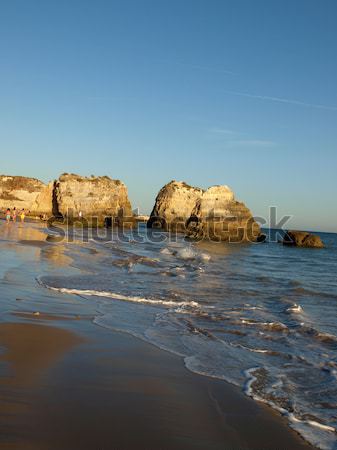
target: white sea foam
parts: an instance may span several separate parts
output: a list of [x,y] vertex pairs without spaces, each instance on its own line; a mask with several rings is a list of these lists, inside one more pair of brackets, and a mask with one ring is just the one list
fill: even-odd
[[190,247],[185,247],[183,248],[178,250],[177,253],[177,257],[178,257],[185,260],[195,259],[198,255],[197,252]]
[[318,428],[322,430],[336,433],[336,429],[334,427],[326,425],[316,421],[312,420],[301,420],[297,418],[296,417],[293,413],[289,413],[288,416],[291,421],[295,423],[298,423],[307,424],[314,427]]
[[268,329],[281,331],[289,329],[286,325],[281,322],[260,322],[252,320],[241,318],[241,323],[245,325],[267,328]]
[[166,300],[145,298],[134,296],[127,296],[122,294],[105,291],[89,290],[81,289],[61,288],[49,286],[44,284],[45,287],[51,290],[60,292],[66,294],[70,294],[82,296],[91,296],[109,298],[119,300],[145,304],[155,305],[159,305],[173,307],[179,307],[186,306],[196,308],[200,305],[194,301],[180,301]]
[[296,303],[290,307],[289,306],[286,310],[286,312],[291,313],[299,313],[303,312],[303,307],[302,309],[301,305],[297,305]]
[[239,347],[254,353],[270,353],[270,350],[266,349],[251,348],[243,345],[241,344],[237,344],[233,346],[235,346]]
[[[269,400],[263,398],[253,391],[253,384],[257,381],[257,377],[253,374],[261,367],[254,367],[246,370],[244,373],[247,378],[244,390],[245,394],[257,401],[267,404],[279,412],[284,416],[287,417],[292,427],[302,434],[308,440],[319,448],[326,450],[331,450],[335,448],[334,443],[336,440],[336,434],[337,430],[332,426],[326,425],[314,420],[303,420],[298,418],[292,413]],[[312,429],[318,429],[326,433],[324,436],[317,437]]]
[[261,369],[258,367],[252,367],[254,368],[247,369],[244,373],[247,378],[247,381],[244,388],[244,391],[248,396],[253,397],[252,385],[257,379],[254,375],[254,373],[255,371]]
[[208,262],[211,258],[210,254],[205,253],[201,253],[195,250],[194,248],[190,247],[185,247],[180,249],[175,253],[178,258],[185,260],[198,260],[204,262]]
[[168,248],[166,248],[168,247],[164,248],[161,250],[160,251],[161,254],[168,255],[172,255],[172,251]]

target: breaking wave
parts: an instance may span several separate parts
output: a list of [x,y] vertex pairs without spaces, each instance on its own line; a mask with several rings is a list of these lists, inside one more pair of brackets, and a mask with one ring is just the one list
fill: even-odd
[[84,289],[65,288],[59,287],[55,287],[45,284],[39,279],[41,285],[42,283],[45,287],[51,290],[60,292],[66,294],[71,294],[80,296],[85,297],[92,297],[90,296],[109,298],[124,301],[147,304],[152,305],[159,305],[171,307],[186,307],[197,308],[200,306],[198,302],[192,301],[185,301],[163,300],[159,299],[145,298],[134,296],[128,296],[121,294],[112,292]]

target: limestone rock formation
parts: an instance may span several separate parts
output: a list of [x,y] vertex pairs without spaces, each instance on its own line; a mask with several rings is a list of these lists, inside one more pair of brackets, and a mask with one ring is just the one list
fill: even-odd
[[50,216],[53,214],[53,196],[54,182],[51,182],[44,186],[44,187],[41,191],[37,196],[32,206],[32,211],[36,213],[36,214]]
[[[31,214],[40,214],[39,204],[35,202],[43,193],[47,187],[44,183],[34,178],[30,178],[19,176],[12,176],[0,175],[0,208],[3,209],[9,208],[13,209],[14,207],[18,210],[24,209],[31,212]],[[47,204],[42,206],[47,208],[45,209],[48,210]],[[50,207],[48,211],[52,211]]]
[[156,198],[154,207],[151,213],[150,218],[147,224],[149,228],[160,228],[164,230],[173,229],[180,231],[185,231],[185,224],[195,206],[196,202],[202,194],[203,190],[199,188],[192,187],[185,183],[173,180],[167,184],[161,189]]
[[53,201],[53,211],[54,215],[59,214],[63,216],[67,216],[71,215],[78,216],[80,211],[84,217],[86,216],[100,216],[109,215],[115,217],[132,217],[132,212],[127,190],[125,184],[118,180],[113,180],[107,176],[97,177],[84,177],[73,174],[62,174],[54,184]]
[[100,218],[107,216],[113,217],[115,223],[123,223],[128,220],[132,221],[133,216],[126,186],[120,180],[113,180],[108,177],[83,177],[72,174],[62,174],[57,181],[51,182],[47,185],[36,179],[16,176],[0,176],[0,209],[15,208],[19,210],[23,208],[32,216],[46,215],[48,217],[54,216],[67,217],[71,216],[78,217],[81,211],[83,217],[89,217],[96,216]]
[[255,221],[249,209],[242,203],[237,201],[232,190],[227,186],[213,186],[206,190],[198,200],[186,224],[187,232],[187,236],[194,239],[209,239],[215,241],[240,242],[245,241],[250,241],[255,242],[259,240],[260,234],[260,227]]
[[160,190],[148,223],[148,227],[155,227],[169,230],[186,232],[187,237],[195,239],[210,239],[218,241],[258,241],[260,234],[260,227],[255,221],[249,209],[242,203],[236,201],[233,191],[227,186],[213,186],[205,191],[199,188],[189,186],[184,182],[171,181]]
[[283,242],[284,245],[300,247],[313,248],[323,248],[324,245],[321,239],[318,235],[315,235],[308,232],[302,231],[286,231]]

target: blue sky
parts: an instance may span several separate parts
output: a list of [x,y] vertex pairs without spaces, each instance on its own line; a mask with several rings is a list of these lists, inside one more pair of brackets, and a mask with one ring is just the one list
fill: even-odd
[[0,173],[34,176],[48,182],[63,172],[104,175],[123,180],[128,186],[133,206],[149,213],[159,189],[173,178],[203,187],[215,184],[228,184],[256,215],[267,216],[269,206],[277,206],[280,214],[294,215],[291,225],[298,228],[337,231],[337,212],[335,199],[337,192],[337,26],[337,2],[333,0],[262,1],[258,0],[201,0],[39,1],[9,1],[0,4]]

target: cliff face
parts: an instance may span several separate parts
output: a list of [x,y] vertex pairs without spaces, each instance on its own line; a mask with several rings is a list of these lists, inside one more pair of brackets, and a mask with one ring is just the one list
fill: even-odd
[[0,176],[0,209],[15,208],[19,210],[23,208],[28,211],[33,215],[45,214],[50,217],[53,216],[65,216],[72,215],[77,217],[81,211],[83,217],[90,216],[111,216],[119,218],[132,217],[132,212],[127,190],[125,184],[118,180],[113,180],[108,177],[83,177],[72,174],[62,174],[57,181],[51,182],[47,185],[36,179],[23,177],[7,176]]
[[[243,203],[236,201],[233,191],[227,186],[214,186],[204,191],[202,189],[189,186],[181,182],[172,181],[161,189],[157,197],[148,225],[150,227],[157,227],[167,230],[177,230],[185,232],[188,237],[195,239],[210,239],[218,241],[224,241],[239,242],[247,240],[256,241],[260,233],[260,227],[254,220],[250,211]],[[178,222],[179,227],[175,226]]]
[[52,205],[53,193],[54,184],[55,183],[51,182],[49,184],[44,186],[44,187],[41,191],[37,196],[32,207],[32,211],[36,213],[37,214],[44,214],[50,217],[53,213],[53,203]]
[[205,191],[196,204],[186,225],[188,237],[196,239],[210,239],[214,241],[240,242],[245,241],[256,241],[260,235],[260,227],[255,221],[250,211],[244,203],[236,201],[233,191],[227,186],[214,186]]
[[185,223],[190,216],[192,211],[195,206],[196,202],[202,194],[202,189],[193,187],[183,182],[171,181],[161,189],[155,201],[155,204],[149,219],[148,224],[148,228],[161,228],[167,230],[170,228],[174,228],[184,232],[185,227]]
[[18,176],[6,176],[2,175],[0,178],[0,209],[10,208],[13,209],[14,207],[18,210],[23,209],[35,214],[40,213],[36,200],[44,191],[47,186],[42,182],[36,179]]
[[78,216],[80,210],[84,216],[100,216],[104,215],[119,216],[132,216],[131,206],[125,184],[118,180],[113,180],[108,177],[83,177],[72,174],[63,174],[54,184],[54,191],[53,195],[54,199],[54,214],[59,213],[64,216],[71,214]]

